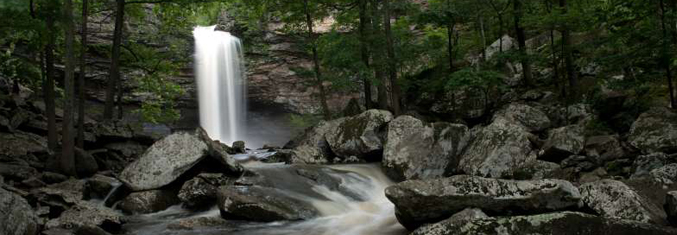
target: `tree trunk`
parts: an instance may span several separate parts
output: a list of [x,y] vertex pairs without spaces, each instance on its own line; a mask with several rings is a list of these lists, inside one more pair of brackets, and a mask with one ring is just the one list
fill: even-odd
[[503,51],[503,37],[505,33],[504,32],[504,25],[503,18],[502,14],[498,14],[499,26],[499,52],[502,53]]
[[371,30],[373,38],[370,41],[372,56],[372,67],[374,71],[375,80],[378,81],[377,86],[378,90],[377,97],[380,110],[381,109],[388,110],[389,106],[387,86],[386,87],[387,81],[383,70],[384,64],[383,45],[375,39],[382,36],[380,28],[380,19],[378,15],[379,0],[372,0],[371,3],[372,26]]
[[485,30],[484,19],[482,15],[479,15],[478,17],[480,29],[480,34],[483,46],[482,53],[482,61],[486,61],[487,57],[486,53],[487,43],[485,32]]
[[[367,8],[368,0],[359,0],[359,21],[360,42],[361,58],[366,70],[370,70],[370,55],[368,41],[370,37],[370,33],[368,28],[371,23],[370,17],[367,13]],[[365,109],[371,109],[372,98],[371,89],[371,82],[367,76],[363,75],[364,90],[365,100]]]
[[73,126],[74,112],[74,71],[75,67],[74,46],[74,34],[73,13],[72,0],[65,0],[64,9],[63,8],[65,19],[65,59],[64,96],[64,102],[63,109],[64,109],[62,133],[62,153],[60,161],[62,172],[68,175],[75,176],[74,145],[74,130]]
[[664,3],[664,0],[660,0],[659,5],[660,3],[660,19],[663,35],[663,42],[662,59],[662,63],[666,72],[667,81],[669,90],[669,97],[671,106],[673,109],[677,109],[677,104],[675,99],[672,74],[671,72],[670,55],[669,57],[670,45],[670,40],[668,30],[666,24],[665,14],[666,14]]
[[453,72],[454,70],[453,59],[453,38],[454,24],[453,22],[449,22],[451,23],[447,24],[447,38],[448,36],[447,45],[448,43],[447,47],[448,59],[450,72]]
[[[564,58],[565,66],[566,70],[567,78],[569,82],[569,95],[576,99],[578,92],[578,80],[573,62],[573,55],[571,45],[571,38],[569,29],[565,22],[562,28],[562,40],[563,48],[562,55]],[[568,10],[567,0],[560,0],[559,3],[563,13],[566,14]]]
[[56,127],[55,103],[54,78],[55,73],[54,60],[55,62],[54,53],[56,36],[53,16],[49,15],[46,18],[46,22],[48,38],[47,44],[45,48],[46,80],[43,86],[44,99],[47,117],[48,135],[48,146],[50,150],[55,151],[57,150],[58,142],[58,135]]
[[391,86],[391,96],[392,111],[394,116],[398,116],[401,114],[400,93],[399,85],[397,83],[397,77],[396,60],[394,52],[394,45],[393,38],[391,30],[390,18],[390,0],[383,0],[384,14],[384,25],[386,40],[386,47],[388,59],[387,63],[388,65],[388,73]]
[[86,64],[87,37],[88,4],[88,0],[83,0],[82,11],[81,36],[81,42],[80,65],[80,72],[78,80],[79,101],[78,102],[78,119],[77,142],[77,146],[82,149],[84,149],[84,133],[85,125],[84,127],[85,111],[85,86]]
[[532,73],[530,61],[527,55],[526,41],[526,37],[525,33],[524,28],[521,27],[521,19],[523,15],[523,8],[521,0],[513,0],[514,13],[514,24],[515,30],[517,37],[519,49],[522,58],[521,59],[522,69],[524,82],[525,86],[529,87],[533,85],[532,82]]
[[106,97],[104,113],[104,119],[112,119],[113,115],[115,99],[115,94],[116,88],[120,82],[120,70],[119,66],[120,54],[120,48],[122,37],[122,30],[124,22],[124,16],[125,0],[116,0],[116,8],[115,21],[111,59],[111,63],[109,73],[109,77],[107,82]]
[[321,104],[323,111],[323,115],[325,120],[329,120],[331,117],[328,106],[326,96],[326,92],[323,84],[320,67],[318,54],[317,50],[317,46],[315,44],[313,25],[312,17],[310,11],[308,4],[308,0],[303,0],[306,19],[307,31],[308,40],[312,43],[312,52],[314,68],[315,76],[317,81],[316,81],[320,94],[320,98]]

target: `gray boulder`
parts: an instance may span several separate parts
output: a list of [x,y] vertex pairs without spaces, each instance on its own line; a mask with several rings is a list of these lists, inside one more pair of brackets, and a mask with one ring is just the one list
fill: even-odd
[[494,115],[494,120],[501,118],[505,119],[509,122],[519,124],[523,126],[530,132],[543,131],[551,126],[551,122],[547,115],[540,110],[525,104],[516,103],[512,103],[499,111]]
[[584,149],[585,141],[584,129],[582,125],[575,124],[573,125],[557,128],[549,131],[549,136],[543,147],[544,152],[539,158],[549,161],[558,162],[572,155],[577,155]]
[[666,198],[666,202],[664,206],[665,211],[666,211],[668,221],[674,226],[677,226],[677,191],[670,191],[669,193],[668,191]]
[[325,137],[325,134],[336,130],[336,129],[343,119],[338,119],[334,120],[321,122],[317,125],[305,131],[305,133],[293,140],[294,145],[289,157],[289,163],[318,164],[325,164],[333,161],[334,155]]
[[118,186],[122,183],[117,180],[117,179],[99,174],[93,176],[87,180],[87,185],[88,191],[90,196],[94,198],[98,198],[102,199],[106,197],[114,187]]
[[231,183],[229,179],[222,174],[203,173],[184,183],[179,192],[178,197],[186,208],[195,209],[202,209],[215,204],[219,187]]
[[582,234],[609,235],[629,235],[644,234],[661,235],[676,234],[677,230],[670,228],[629,221],[608,219],[578,212],[554,212],[545,214],[506,217],[488,218],[479,218],[463,223],[443,223],[432,233],[426,233],[430,235],[466,235],[489,234],[514,235],[528,234],[559,235]]
[[223,164],[223,171],[241,172],[242,168],[224,151],[219,151],[218,147],[220,146],[209,139],[202,129],[198,129],[196,133],[192,133],[181,132],[170,135],[153,144],[143,155],[143,156],[126,167],[120,175],[120,179],[127,186],[134,191],[139,191],[156,189],[169,184],[206,158],[210,157],[214,158]]
[[469,143],[461,155],[459,166],[459,170],[467,174],[495,178],[513,177],[520,169],[530,164],[536,160],[536,152],[533,148],[530,139],[537,138],[527,131],[523,126],[509,122],[502,118],[496,120],[488,126],[480,129],[472,129],[478,133],[473,133],[474,138]]
[[37,217],[31,207],[25,199],[0,187],[0,234],[7,235],[34,235],[38,233]]
[[76,171],[77,175],[81,177],[90,176],[96,173],[100,169],[96,160],[91,154],[86,151],[79,148],[75,148],[75,163]]
[[639,156],[634,160],[633,165],[634,172],[631,177],[632,178],[650,177],[650,173],[654,170],[662,167],[670,163],[670,160],[666,154],[658,152]]
[[355,156],[359,158],[376,158],[366,160],[379,160],[384,147],[384,142],[380,136],[380,129],[393,119],[392,115],[389,111],[372,109],[355,116],[343,118],[335,130],[325,133],[326,140],[334,154],[342,158],[347,158],[351,156]]
[[192,218],[181,219],[177,221],[171,223],[167,225],[167,229],[172,230],[194,230],[205,229],[205,230],[217,228],[222,227],[232,226],[232,222],[219,217],[198,217]]
[[622,182],[613,180],[603,180],[584,184],[580,186],[582,200],[586,206],[593,210],[602,216],[608,218],[638,221],[644,223],[664,224],[664,215],[661,209],[644,198],[633,189]]
[[303,220],[313,218],[319,214],[314,207],[290,196],[284,194],[273,188],[257,186],[225,186],[220,188],[218,195],[218,205],[222,218],[229,219],[266,222],[285,220]]
[[122,215],[118,212],[112,209],[105,207],[86,201],[82,201],[80,202],[64,212],[58,218],[48,221],[46,225],[45,224],[46,229],[77,229],[81,227],[99,227],[110,232],[115,232],[121,229],[122,224],[125,222]]
[[60,183],[49,185],[48,186],[32,190],[28,197],[30,201],[36,201],[41,205],[50,207],[53,211],[63,211],[80,202],[85,199],[86,183],[84,180],[71,179]]
[[581,196],[577,188],[567,181],[559,180],[545,180],[523,181],[492,179],[463,175],[459,175],[448,178],[421,181],[417,180],[407,181],[388,187],[385,192],[388,199],[395,204],[397,217],[401,224],[410,229],[416,228],[422,224],[432,222],[436,222],[446,218],[466,208],[478,208],[488,213],[501,215],[520,214],[532,214],[577,207]]
[[666,108],[654,108],[640,115],[638,119],[633,123],[628,136],[628,140],[631,145],[641,150],[645,153],[652,153],[659,152],[672,153],[677,152],[677,114]]
[[596,136],[588,137],[586,140],[584,149],[587,156],[591,156],[599,159],[604,162],[621,158],[625,157],[625,151],[622,146],[617,136],[611,135],[605,135],[603,136]]
[[448,230],[448,228],[453,227],[461,227],[466,224],[478,219],[487,219],[489,218],[482,210],[473,208],[471,209],[466,209],[462,211],[455,214],[449,218],[439,222],[431,224],[427,224],[420,227],[413,231],[410,235],[435,235],[452,234],[453,231]]
[[234,141],[232,145],[232,150],[236,153],[246,153],[245,141]]
[[676,183],[677,181],[677,163],[672,163],[674,164],[669,164],[659,168],[655,169],[650,172],[651,178],[655,180],[657,182],[663,185],[672,185]]
[[164,210],[173,205],[179,203],[179,199],[177,197],[175,193],[167,190],[151,190],[149,191],[135,192],[130,194],[123,200],[122,200],[118,206],[123,212],[131,214],[143,214],[156,212]]
[[420,120],[410,116],[401,116],[390,122],[388,126],[387,143],[384,150],[382,165],[387,175],[393,179],[399,181],[413,179],[421,179],[438,178],[449,174],[455,172],[459,160],[458,155],[468,142],[468,128],[463,124],[437,123],[427,124]]

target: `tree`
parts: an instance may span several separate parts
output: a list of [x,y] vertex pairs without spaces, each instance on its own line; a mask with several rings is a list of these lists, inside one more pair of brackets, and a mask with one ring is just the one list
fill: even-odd
[[384,0],[383,4],[384,12],[384,26],[386,41],[386,48],[388,60],[388,72],[389,80],[391,88],[391,92],[390,99],[392,111],[395,116],[399,116],[401,113],[400,94],[400,90],[399,86],[397,82],[397,76],[396,59],[395,55],[394,48],[393,36],[391,30],[391,19],[390,0]]
[[373,0],[371,1],[372,29],[372,37],[370,41],[373,61],[372,62],[372,67],[374,70],[374,76],[377,83],[377,99],[379,104],[379,108],[384,109],[389,109],[389,104],[387,86],[386,87],[387,81],[384,70],[383,69],[386,65],[383,54],[384,54],[384,48],[382,43],[378,39],[378,37],[382,36],[383,31],[379,29],[381,29],[381,20],[379,20],[384,18],[379,16],[379,0]]
[[517,37],[518,45],[520,53],[520,59],[522,67],[523,78],[525,86],[532,86],[532,72],[530,60],[527,53],[525,29],[522,26],[521,20],[524,14],[523,11],[524,11],[523,7],[522,0],[513,0],[514,29]]
[[[671,62],[669,52],[671,51],[669,34],[667,25],[666,12],[665,7],[664,0],[659,1],[660,16],[660,20],[662,35],[662,43],[663,49],[661,55],[661,63],[665,70],[668,85],[669,93],[669,98],[672,109],[677,109],[677,104],[675,98],[673,83],[673,77],[671,69]],[[675,14],[675,12],[672,13]]]
[[86,65],[87,38],[88,5],[88,0],[82,0],[82,11],[81,34],[81,41],[80,64],[80,71],[78,79],[78,89],[79,93],[78,106],[78,118],[77,141],[77,146],[82,149],[84,149],[84,133],[85,125],[84,127],[85,111],[85,87]]
[[[372,24],[370,15],[368,13],[368,0],[357,0],[359,5],[359,23],[360,45],[360,49],[362,62],[367,70],[370,68],[370,51],[368,42],[371,34],[370,25]],[[372,100],[371,89],[371,83],[365,74],[362,75],[364,85],[365,105],[366,109],[370,109]]]
[[73,11],[72,0],[65,0],[63,10],[65,30],[65,52],[66,56],[65,61],[65,71],[64,86],[65,90],[64,97],[64,105],[63,103],[64,112],[62,132],[62,153],[60,162],[61,164],[61,169],[64,173],[72,176],[76,175],[75,169],[74,146],[74,130],[73,126],[74,112],[74,71],[75,67],[74,46],[74,36]]
[[[46,74],[44,83],[43,84],[43,93],[47,118],[48,132],[48,146],[50,150],[55,151],[57,150],[58,140],[58,135],[56,127],[56,112],[54,82],[55,69],[54,65],[55,61],[54,51],[56,46],[56,38],[54,12],[47,12],[45,15],[47,44],[44,49],[45,61],[45,70]],[[51,7],[53,10],[55,7]]]
[[[110,67],[108,80],[107,83],[106,96],[104,112],[104,119],[112,119],[115,102],[115,94],[116,88],[120,89],[118,96],[122,95],[120,76],[120,49],[122,37],[122,29],[124,22],[125,0],[116,0],[115,21],[112,50]],[[118,97],[118,101],[121,101],[121,97]]]
[[312,54],[313,66],[314,71],[316,80],[316,86],[318,87],[320,94],[320,99],[323,113],[325,120],[329,120],[331,117],[327,102],[326,93],[323,82],[317,49],[313,27],[313,19],[309,7],[308,0],[303,0],[303,11],[305,15],[307,30],[307,40],[310,40]]
[[[578,80],[574,66],[572,49],[571,46],[571,37],[569,27],[565,21],[561,29],[562,37],[562,55],[564,58],[566,72],[567,78],[569,82],[569,89],[571,97],[577,97],[578,91]],[[567,14],[568,10],[567,0],[559,0],[559,4],[562,9],[561,10],[563,14]]]

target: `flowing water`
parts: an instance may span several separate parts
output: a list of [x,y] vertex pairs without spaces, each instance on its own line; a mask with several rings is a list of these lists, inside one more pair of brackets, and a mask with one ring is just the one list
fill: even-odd
[[244,65],[244,56],[240,40],[229,33],[215,30],[215,26],[196,27],[193,32],[195,40],[195,68],[197,77],[200,124],[212,139],[228,144],[243,138],[246,132],[246,79]]
[[401,235],[406,234],[406,230],[398,223],[394,215],[394,206],[387,199],[384,194],[384,189],[392,183],[381,171],[378,165],[354,165],[320,166],[330,173],[331,177],[340,178],[340,190],[333,190],[321,185],[314,185],[310,187],[301,183],[308,180],[294,174],[293,166],[278,164],[250,163],[246,167],[269,179],[273,180],[273,184],[286,195],[290,195],[311,205],[321,213],[319,217],[305,221],[261,223],[238,221],[231,221],[215,226],[200,227],[190,230],[180,230],[172,229],[170,225],[178,223],[183,220],[194,219],[201,217],[218,218],[219,212],[217,207],[205,212],[196,213],[187,211],[179,206],[175,206],[158,213],[132,217],[126,229],[131,234],[222,234],[249,235],[253,234],[268,235],[302,234],[323,235],[369,235],[384,234]]

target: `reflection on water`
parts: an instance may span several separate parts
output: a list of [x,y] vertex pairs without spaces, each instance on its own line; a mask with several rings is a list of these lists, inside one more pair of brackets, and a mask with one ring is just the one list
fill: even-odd
[[[339,166],[322,166],[331,170],[329,174],[333,177],[341,180],[341,190],[336,191],[321,185],[316,185],[304,191],[297,187],[289,187],[289,195],[299,195],[298,199],[303,200],[312,205],[321,213],[320,217],[306,221],[262,223],[254,222],[215,220],[220,222],[216,225],[212,224],[204,227],[194,227],[189,230],[173,230],[171,225],[203,217],[210,218],[219,218],[219,212],[217,207],[205,212],[196,213],[187,211],[178,206],[174,206],[164,211],[158,213],[129,217],[130,221],[125,227],[129,234],[222,234],[247,235],[251,234],[272,235],[295,234],[330,235],[364,235],[383,234],[402,235],[408,232],[395,220],[393,204],[388,201],[384,194],[384,189],[392,183],[381,171],[378,165],[341,165]],[[293,181],[292,174],[279,174],[289,167],[281,165],[251,165],[251,170],[263,175],[269,174],[286,175],[277,179],[288,181]],[[294,182],[289,182],[281,185],[280,189],[294,184]]]

